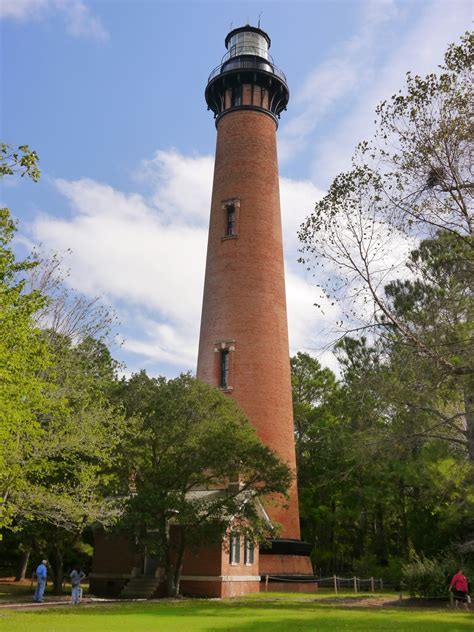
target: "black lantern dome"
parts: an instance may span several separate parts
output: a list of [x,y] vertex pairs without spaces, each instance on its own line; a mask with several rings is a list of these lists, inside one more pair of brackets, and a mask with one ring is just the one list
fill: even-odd
[[286,78],[283,72],[276,67],[269,52],[271,41],[268,35],[259,28],[248,25],[234,29],[227,34],[225,41],[227,51],[221,62],[210,74],[205,92],[205,96],[208,108],[212,110],[217,121],[225,114],[236,109],[250,109],[263,111],[271,116],[277,122],[281,112],[286,109],[289,98],[289,91]]

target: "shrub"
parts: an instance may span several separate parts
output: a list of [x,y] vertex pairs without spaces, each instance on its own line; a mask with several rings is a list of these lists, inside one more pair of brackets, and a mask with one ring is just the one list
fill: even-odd
[[375,555],[368,553],[358,560],[354,562],[353,569],[355,575],[366,578],[367,577],[383,578],[384,584],[385,586],[397,589],[400,587],[401,575],[401,562],[398,558],[390,557],[387,564],[383,565],[378,562]]
[[446,576],[446,569],[444,563],[440,560],[414,556],[410,562],[402,565],[402,586],[407,589],[412,597],[437,597],[446,595],[449,583]]

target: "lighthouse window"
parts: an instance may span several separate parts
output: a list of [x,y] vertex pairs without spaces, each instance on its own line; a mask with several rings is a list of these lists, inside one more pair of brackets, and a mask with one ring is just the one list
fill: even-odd
[[240,561],[240,535],[236,532],[231,533],[230,546],[230,554],[229,559],[231,564],[238,564]]
[[225,231],[226,236],[232,236],[236,234],[236,213],[234,205],[227,205],[226,208],[226,233]]
[[232,106],[240,106],[242,102],[241,87],[239,86],[238,88],[234,88],[232,91],[232,103],[231,101]]
[[220,365],[220,387],[226,389],[229,385],[229,360],[230,358],[228,349],[221,350],[220,359],[221,360]]

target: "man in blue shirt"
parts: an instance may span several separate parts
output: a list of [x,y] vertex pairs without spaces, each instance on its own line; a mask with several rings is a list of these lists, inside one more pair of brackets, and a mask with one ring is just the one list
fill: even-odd
[[36,570],[37,584],[34,596],[34,601],[40,603],[44,601],[43,597],[46,585],[47,577],[47,560],[42,560],[41,564],[39,564]]

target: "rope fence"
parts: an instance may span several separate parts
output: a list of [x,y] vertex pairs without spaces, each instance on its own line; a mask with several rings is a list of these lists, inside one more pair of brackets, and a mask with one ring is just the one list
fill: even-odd
[[355,595],[359,592],[373,592],[384,589],[383,579],[372,577],[366,578],[354,577],[340,577],[336,575],[325,577],[304,577],[292,579],[293,578],[265,575],[265,591],[267,592],[269,579],[274,582],[292,583],[311,583],[318,584],[319,587],[333,587],[336,594],[343,588],[347,588],[354,591]]

